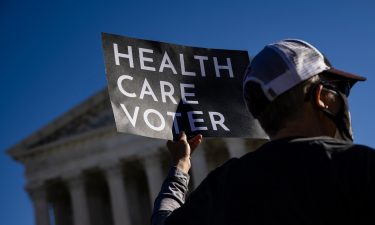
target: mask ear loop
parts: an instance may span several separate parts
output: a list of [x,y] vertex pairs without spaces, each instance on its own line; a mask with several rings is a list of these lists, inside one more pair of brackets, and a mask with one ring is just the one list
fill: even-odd
[[344,103],[340,92],[334,89],[328,88],[323,85],[323,87],[322,91],[326,91],[334,95],[336,99],[339,98],[340,103],[338,110],[331,111],[330,109],[334,108],[335,107],[330,107],[327,105],[326,105],[320,109],[333,116],[336,117],[342,110]]
[[[338,111],[341,111],[341,107],[343,106],[344,102],[341,95],[340,91],[339,91],[335,88],[324,82],[319,82],[315,84],[313,84],[305,98],[305,101],[309,101],[316,102],[318,101],[315,94],[319,85],[322,85],[324,90],[330,92],[335,95],[338,96],[339,96],[341,104],[340,110]],[[337,112],[336,114],[332,112],[327,108],[321,107],[317,107],[320,109],[333,116],[337,115]]]
[[333,90],[330,88],[326,88],[327,85],[321,82],[319,82],[311,87],[311,88],[308,95],[306,96],[305,101],[310,101],[308,100],[315,102],[316,100],[315,94],[316,90],[318,87],[318,85],[323,85],[323,88],[334,91],[337,97],[340,98],[341,103],[341,107],[339,111],[335,114],[330,111],[326,108],[318,107],[327,117],[333,121],[337,128],[339,132],[342,139],[348,141],[353,142],[353,137],[350,126],[350,118],[346,118],[350,116],[347,116],[345,111],[348,111],[346,105],[347,107],[347,103],[344,98],[344,94],[340,92],[337,90]]

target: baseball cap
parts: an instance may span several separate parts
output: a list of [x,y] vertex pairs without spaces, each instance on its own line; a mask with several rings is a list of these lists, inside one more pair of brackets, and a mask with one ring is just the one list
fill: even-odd
[[[257,84],[261,92],[263,92],[265,101],[269,103],[271,102],[279,96],[295,86],[312,77],[323,72],[329,74],[336,76],[339,79],[346,79],[350,81],[351,85],[358,81],[365,81],[367,78],[354,74],[350,73],[334,68],[326,57],[312,45],[302,40],[294,39],[286,39],[268,45],[253,58],[244,78],[243,84],[245,100],[249,100],[247,95],[248,89],[254,87],[253,85],[249,85],[250,83]],[[263,104],[262,106],[248,106],[254,117],[256,117],[263,111],[267,104]],[[252,107],[257,107],[257,109],[252,109]]]

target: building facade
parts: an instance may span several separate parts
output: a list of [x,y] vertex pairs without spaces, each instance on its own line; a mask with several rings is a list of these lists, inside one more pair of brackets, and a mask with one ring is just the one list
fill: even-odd
[[[8,150],[9,155],[25,166],[26,189],[32,201],[37,225],[144,225],[149,224],[154,199],[158,193],[169,168],[169,154],[166,149],[164,140],[155,139],[138,136],[117,133],[107,90],[105,89],[63,115],[42,129]],[[265,140],[227,139],[217,139],[207,138],[193,154],[192,161],[190,190],[194,189],[210,171],[231,157],[238,157],[249,151],[255,150]]]

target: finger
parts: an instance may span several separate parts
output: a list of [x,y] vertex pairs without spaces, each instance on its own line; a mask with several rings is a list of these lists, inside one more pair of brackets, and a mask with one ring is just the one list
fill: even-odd
[[197,141],[198,140],[202,140],[202,136],[203,135],[199,134],[197,135],[196,135],[190,139],[189,139],[188,143],[189,141],[189,145],[190,144]]
[[196,147],[200,142],[201,144],[202,139],[203,138],[198,138],[194,140],[189,143],[191,147]]
[[191,148],[191,152],[193,152],[199,145],[202,141],[203,138],[202,135],[196,135],[195,137],[190,140],[189,139],[189,144]]
[[186,141],[187,143],[187,137],[184,131],[183,130],[180,134],[179,139],[179,141],[184,141],[185,142]]
[[198,139],[195,143],[194,141],[190,146],[191,146],[191,154],[193,154],[193,153],[198,146],[199,146],[201,142],[201,138],[199,141]]

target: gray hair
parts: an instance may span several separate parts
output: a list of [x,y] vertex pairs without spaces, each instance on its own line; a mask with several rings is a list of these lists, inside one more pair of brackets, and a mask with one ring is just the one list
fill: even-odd
[[[281,129],[287,126],[288,121],[294,120],[303,113],[303,105],[306,100],[311,89],[320,79],[319,75],[315,75],[309,79],[297,85],[286,92],[279,96],[267,106],[264,110],[258,117],[258,119],[262,127],[268,135],[274,135]],[[262,101],[263,97],[251,96],[253,102],[258,100]],[[259,104],[264,104],[260,102]]]

